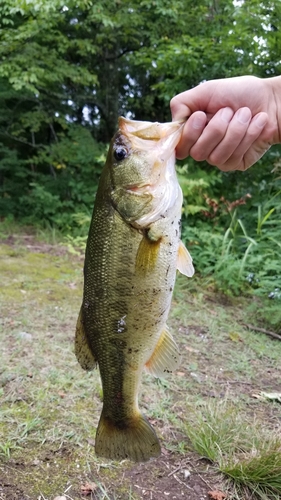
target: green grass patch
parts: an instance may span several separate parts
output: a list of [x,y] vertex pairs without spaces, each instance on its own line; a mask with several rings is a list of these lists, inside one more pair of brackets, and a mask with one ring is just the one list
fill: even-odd
[[240,403],[226,399],[218,403],[208,403],[201,407],[197,406],[196,410],[188,408],[190,420],[184,424],[184,429],[190,440],[192,447],[203,457],[211,461],[214,466],[227,477],[231,480],[231,485],[236,493],[236,498],[253,498],[267,499],[280,498],[281,492],[281,426],[276,419],[275,425],[269,422],[263,425],[261,421],[250,415]]
[[[82,297],[83,261],[79,256],[69,254],[59,246],[18,235],[17,239],[0,245],[0,270],[1,274],[0,305],[1,314],[0,331],[1,352],[0,369],[0,484],[5,484],[7,498],[16,490],[19,498],[45,498],[49,500],[64,493],[74,500],[81,499],[81,487],[89,481],[97,485],[93,498],[116,500],[141,499],[154,495],[156,500],[164,498],[165,491],[179,498],[188,493],[190,500],[196,500],[213,488],[227,491],[230,499],[276,499],[279,493],[278,484],[280,433],[280,404],[252,397],[261,392],[277,392],[280,385],[281,342],[247,328],[249,299],[241,297],[231,298],[215,292],[202,281],[179,278],[175,290],[169,324],[182,353],[181,367],[163,381],[144,374],[140,397],[140,408],[150,420],[160,438],[163,452],[159,460],[139,465],[111,462],[96,458],[94,451],[95,433],[102,405],[101,383],[98,371],[87,373],[82,370],[75,359],[73,342],[76,321]],[[179,471],[180,464],[191,471],[190,479],[185,480]],[[207,464],[199,458],[207,458]]]

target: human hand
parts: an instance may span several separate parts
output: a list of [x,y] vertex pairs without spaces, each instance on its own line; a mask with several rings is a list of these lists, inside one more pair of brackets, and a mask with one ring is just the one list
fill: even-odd
[[255,163],[269,148],[272,144],[281,142],[281,77],[262,79],[251,76],[238,77],[208,81],[190,90],[177,95],[171,101],[172,120],[179,120],[188,119],[185,124],[181,140],[176,149],[177,158],[182,159],[189,155],[198,161],[206,160],[209,164],[218,166],[223,171],[236,170],[245,170]]

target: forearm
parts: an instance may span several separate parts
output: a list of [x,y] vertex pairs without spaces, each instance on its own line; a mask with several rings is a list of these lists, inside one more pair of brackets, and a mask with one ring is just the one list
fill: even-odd
[[269,87],[274,100],[273,104],[274,108],[276,111],[276,121],[277,127],[274,133],[272,144],[274,144],[281,143],[281,76],[276,76],[265,80],[266,83]]

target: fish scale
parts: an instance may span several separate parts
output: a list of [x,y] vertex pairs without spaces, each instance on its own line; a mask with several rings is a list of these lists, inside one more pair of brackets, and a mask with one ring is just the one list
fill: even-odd
[[84,294],[76,329],[75,350],[78,361],[85,370],[92,370],[98,363],[103,389],[103,406],[96,434],[95,448],[97,455],[116,460],[127,458],[139,462],[158,456],[161,450],[158,438],[147,420],[139,411],[138,400],[142,373],[145,368],[157,377],[175,369],[181,359],[178,349],[166,326],[177,269],[190,276],[194,273],[191,257],[180,241],[180,221],[182,196],[175,172],[175,147],[180,138],[182,123],[158,124],[128,120],[120,117],[118,133],[113,138],[99,184],[86,249],[84,271]]

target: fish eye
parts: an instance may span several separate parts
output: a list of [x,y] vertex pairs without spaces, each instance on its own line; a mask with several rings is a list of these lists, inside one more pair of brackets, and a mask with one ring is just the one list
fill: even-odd
[[120,161],[124,159],[128,156],[128,150],[123,146],[116,146],[115,150],[114,151],[114,156],[117,161]]

